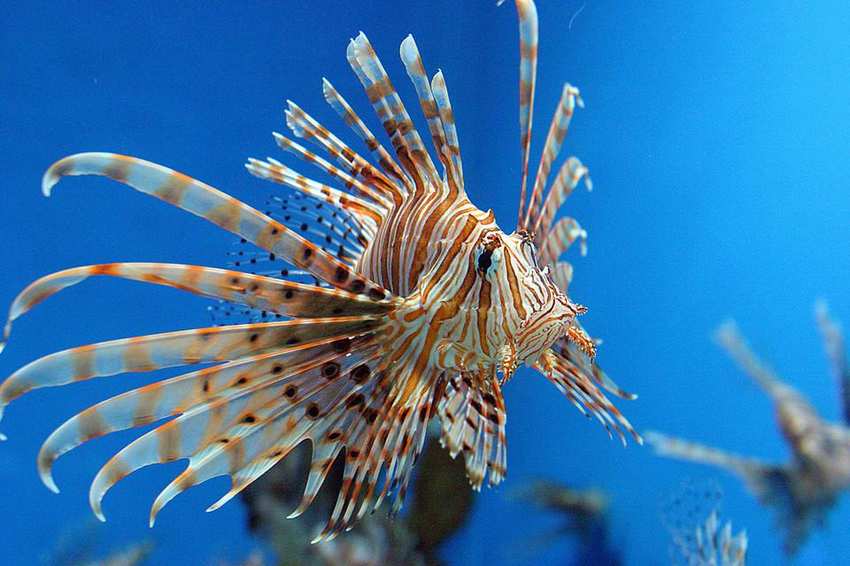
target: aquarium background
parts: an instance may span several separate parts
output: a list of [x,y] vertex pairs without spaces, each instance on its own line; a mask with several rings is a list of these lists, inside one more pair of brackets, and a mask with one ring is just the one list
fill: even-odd
[[[564,80],[580,87],[588,107],[575,117],[565,147],[591,167],[594,192],[576,191],[567,208],[590,232],[588,257],[571,256],[577,270],[571,296],[591,308],[582,323],[604,341],[598,359],[619,384],[640,394],[639,401],[617,403],[640,430],[657,429],[770,460],[787,457],[768,402],[711,341],[713,327],[733,315],[760,354],[830,418],[838,418],[837,393],[812,315],[815,299],[828,299],[835,317],[850,325],[850,178],[850,3],[784,3],[539,1],[541,33],[534,155],[538,153]],[[396,52],[406,33],[414,33],[429,71],[444,70],[458,122],[468,193],[480,208],[493,208],[504,230],[513,229],[518,197],[517,36],[515,9],[490,2],[254,2],[202,3],[54,2],[7,3],[0,15],[0,157],[4,174],[0,215],[3,239],[0,302],[6,304],[36,277],[69,266],[112,261],[170,261],[223,266],[234,239],[198,219],[104,179],[67,179],[48,201],[39,194],[40,177],[50,162],[71,152],[101,150],[132,154],[179,169],[257,205],[278,188],[247,175],[242,165],[247,157],[281,156],[269,134],[283,129],[282,104],[289,97],[360,148],[322,99],[320,78],[327,75],[377,131],[373,115],[344,57],[348,37],[366,31],[415,117],[419,111]],[[716,478],[724,490],[723,516],[749,532],[751,564],[780,562],[780,541],[770,517],[732,477],[703,467],[656,458],[648,448],[611,441],[596,423],[585,419],[543,378],[524,368],[507,387],[509,475],[500,488],[483,491],[471,521],[443,554],[449,564],[567,564],[572,546],[567,540],[539,552],[531,542],[556,521],[510,497],[528,480],[543,477],[610,491],[612,537],[630,564],[667,564],[669,539],[661,520],[662,503],[688,478]],[[154,378],[150,375],[131,375],[36,392],[9,406],[1,427],[10,439],[0,446],[0,504],[4,564],[36,564],[72,526],[88,521],[87,484],[101,464],[136,433],[119,434],[82,447],[59,462],[55,471],[62,495],[53,495],[41,485],[34,468],[38,446],[54,427],[91,403]],[[92,341],[207,325],[209,302],[173,290],[114,280],[95,280],[61,294],[19,321],[0,364],[6,374],[40,355]],[[248,536],[239,500],[210,515],[202,511],[227,488],[222,477],[180,496],[160,516],[155,530],[147,530],[147,513],[154,496],[184,464],[143,469],[114,489],[104,501],[108,524],[96,528],[98,543],[107,548],[151,538],[157,545],[154,564],[190,564],[241,559],[260,544]],[[844,499],[798,555],[798,564],[842,564],[850,554],[850,508]]]

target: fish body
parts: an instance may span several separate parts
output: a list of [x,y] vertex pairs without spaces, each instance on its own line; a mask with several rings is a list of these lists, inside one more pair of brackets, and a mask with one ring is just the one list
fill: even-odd
[[287,102],[286,121],[294,136],[312,147],[275,132],[278,147],[313,165],[334,180],[331,186],[311,179],[275,159],[249,159],[246,168],[253,175],[288,187],[302,196],[298,220],[274,218],[190,176],[141,159],[109,153],[83,153],[60,159],[45,174],[42,185],[46,196],[64,176],[102,175],[199,216],[257,246],[270,259],[288,262],[294,274],[314,279],[315,285],[286,277],[183,264],[121,263],[72,268],[43,277],[26,288],[13,303],[5,333],[8,338],[12,321],[56,292],[94,276],[118,277],[168,286],[276,315],[280,320],[188,330],[92,344],[53,354],[22,367],[0,386],[0,408],[33,389],[123,373],[195,364],[206,367],[135,389],[95,405],[68,420],[47,439],[37,459],[44,484],[56,490],[51,470],[56,459],[80,444],[110,432],[166,420],[118,452],[95,477],[89,494],[93,510],[102,519],[101,501],[109,488],[133,471],[150,464],[188,458],[188,467],[154,500],[150,521],[177,494],[210,478],[229,474],[233,486],[210,510],[220,507],[306,440],[313,444],[312,461],[303,499],[293,517],[310,506],[337,458],[345,461],[342,485],[328,524],[316,540],[332,538],[389,497],[398,512],[433,417],[441,421],[441,440],[453,458],[462,453],[473,488],[500,483],[506,472],[505,409],[501,387],[522,363],[537,369],[582,410],[622,437],[625,430],[640,438],[602,391],[634,399],[615,385],[595,363],[596,344],[576,320],[586,310],[567,297],[573,268],[559,257],[587,234],[572,217],[556,218],[563,202],[582,180],[589,184],[587,168],[573,156],[564,161],[547,193],[548,176],[580,98],[577,89],[566,84],[550,127],[530,196],[526,198],[537,45],[537,14],[532,0],[516,0],[520,21],[520,120],[523,170],[519,222],[514,232],[501,231],[493,215],[474,206],[465,192],[460,147],[444,77],[440,72],[429,79],[412,35],[403,40],[399,53],[418,96],[433,147],[429,151],[366,36],[361,33],[348,46],[347,57],[391,143],[391,153],[329,81],[323,80],[323,97],[368,148],[372,159],[359,154],[293,102]]
[[[772,507],[784,536],[784,551],[790,555],[796,554],[814,528],[822,525],[841,494],[850,487],[850,430],[845,423],[832,423],[823,418],[802,394],[778,376],[750,348],[734,322],[726,322],[716,333],[717,340],[737,364],[770,399],[774,405],[776,423],[792,455],[786,462],[774,463],[730,453],[716,448],[654,432],[647,434],[648,442],[662,455],[720,467],[738,475],[763,505]],[[836,324],[829,319],[825,307],[820,305],[817,313],[827,350],[842,385],[842,408],[846,410],[843,383],[846,372],[844,343]]]

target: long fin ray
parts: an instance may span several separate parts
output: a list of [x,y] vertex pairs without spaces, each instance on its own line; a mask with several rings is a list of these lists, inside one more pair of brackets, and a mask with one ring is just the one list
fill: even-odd
[[381,204],[383,208],[388,208],[390,204],[386,199],[391,197],[386,188],[394,183],[367,160],[351,148],[292,101],[287,101],[288,108],[285,113],[287,125],[296,136],[313,142],[334,157],[340,165],[344,167],[351,176],[364,182],[370,188],[370,196],[372,191],[378,191],[372,198]]
[[409,174],[419,181],[418,187],[427,181],[437,182],[436,170],[429,154],[405,107],[397,93],[366,35],[361,33],[350,42],[347,54],[350,65],[366,90],[368,97],[392,142],[398,157]]
[[124,373],[150,371],[162,368],[212,362],[232,361],[249,354],[271,349],[282,344],[295,344],[320,337],[331,331],[357,333],[373,329],[379,324],[377,317],[369,316],[346,317],[297,320],[214,327],[157,334],[103,342],[69,349],[42,357],[17,370],[0,385],[0,411],[13,400],[34,389]]
[[282,315],[309,318],[364,314],[377,314],[391,310],[392,304],[386,301],[375,301],[350,292],[294,282],[236,271],[195,265],[139,262],[102,264],[67,269],[40,278],[24,289],[13,301],[4,333],[3,342],[7,340],[11,331],[12,322],[49,297],[62,290],[96,276],[108,276],[172,287],[196,294],[244,305],[255,309],[266,310]]
[[445,134],[447,150],[451,158],[458,182],[458,186],[462,191],[464,188],[464,183],[462,162],[458,135],[454,115],[448,93],[445,80],[442,71],[438,71],[431,80],[431,87]]
[[385,211],[368,202],[353,195],[347,195],[341,191],[308,178],[279,162],[270,158],[266,161],[249,158],[245,166],[252,175],[287,186],[321,201],[325,202],[356,215],[360,224],[368,236],[374,236],[375,228],[383,222]]
[[389,293],[379,285],[353,272],[349,267],[290,229],[242,202],[202,182],[162,166],[141,159],[110,153],[82,153],[67,157],[53,164],[45,173],[42,186],[44,194],[49,196],[53,187],[65,175],[93,175],[106,176],[203,218],[247,240],[336,287],[382,299],[389,297]]
[[[311,429],[318,428],[320,437],[325,427],[324,414],[341,403],[346,396],[358,388],[351,388],[348,379],[352,368],[370,362],[374,355],[374,344],[359,351],[352,351],[346,356],[311,364],[302,371],[294,372],[291,378],[274,385],[275,389],[285,392],[288,388],[296,387],[299,393],[288,403],[279,403],[279,395],[262,395],[270,401],[257,403],[254,407],[244,410],[213,438],[192,453],[186,470],[167,486],[154,502],[151,514],[152,520],[167,502],[192,485],[196,485],[214,477],[225,475],[231,476],[232,485],[229,491],[209,507],[208,511],[215,510],[246,487],[275,463],[286,456],[296,445],[310,437]],[[330,380],[324,373],[329,364],[334,364],[336,373]],[[302,409],[304,415],[295,414]],[[244,423],[250,417],[251,423]]]
[[540,246],[539,255],[541,263],[545,265],[557,262],[561,255],[569,249],[576,240],[579,240],[581,254],[586,255],[586,247],[587,233],[578,223],[574,218],[569,217],[565,217],[560,219],[548,233]]
[[515,4],[519,18],[520,50],[519,115],[522,153],[521,169],[521,183],[518,216],[518,229],[527,228],[524,224],[524,217],[527,194],[528,167],[530,152],[536,77],[538,40],[538,20],[536,7],[533,0],[516,0]]
[[[194,407],[175,418],[141,436],[114,455],[99,471],[92,482],[90,490],[90,503],[95,514],[102,518],[101,502],[107,491],[119,481],[134,471],[146,466],[191,457],[200,462],[216,453],[216,444],[223,446],[236,439],[225,435],[234,426],[246,430],[267,424],[263,419],[275,411],[287,411],[302,407],[312,394],[330,381],[325,373],[329,364],[339,365],[342,353],[328,350],[319,357],[313,356],[284,372],[280,378],[274,376],[250,382],[230,395],[215,397]],[[239,451],[245,446],[235,441],[233,457],[241,458]],[[351,346],[368,347],[371,342],[370,338],[357,342]],[[185,478],[192,475],[185,472],[181,475],[187,487],[195,484]]]
[[401,188],[394,183],[390,183],[385,187],[394,201],[397,205],[412,186],[410,179],[392,158],[389,153],[377,139],[354,110],[327,79],[323,79],[323,91],[326,101],[338,114],[343,120],[364,142],[372,153],[374,159],[385,172],[401,183]]
[[536,174],[524,225],[528,228],[536,226],[540,217],[543,195],[551,168],[552,164],[558,157],[576,106],[582,107],[583,105],[578,89],[569,84],[565,84],[562,91],[562,95],[549,128]]
[[561,167],[543,203],[540,213],[532,230],[539,244],[549,232],[552,223],[560,207],[573,191],[583,177],[587,191],[592,190],[592,182],[590,178],[588,169],[576,157],[569,157]]
[[43,482],[53,491],[57,491],[51,470],[54,463],[59,457],[83,443],[110,433],[152,423],[169,416],[184,412],[219,397],[227,398],[250,386],[254,386],[258,380],[283,379],[287,374],[288,368],[302,364],[316,356],[324,356],[332,352],[343,352],[350,349],[352,338],[348,332],[336,333],[330,332],[328,336],[264,353],[241,358],[235,361],[201,369],[137,388],[100,402],[72,417],[55,430],[42,445],[38,458],[38,468]]

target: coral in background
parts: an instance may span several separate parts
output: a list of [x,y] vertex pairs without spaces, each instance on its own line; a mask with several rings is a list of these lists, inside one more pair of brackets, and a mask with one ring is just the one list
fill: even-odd
[[[768,396],[774,404],[778,426],[792,454],[790,460],[782,464],[766,463],[756,459],[728,453],[715,448],[650,432],[646,438],[661,455],[708,464],[724,468],[740,476],[762,504],[775,509],[778,524],[784,533],[784,551],[790,555],[796,553],[814,527],[821,526],[842,491],[850,487],[850,430],[845,423],[837,424],[825,421],[800,393],[779,378],[752,352],[734,323],[728,322],[717,331],[717,340],[737,363]],[[839,328],[830,320],[825,306],[819,305],[817,315],[841,387],[844,416],[848,416],[848,373],[843,341]]]

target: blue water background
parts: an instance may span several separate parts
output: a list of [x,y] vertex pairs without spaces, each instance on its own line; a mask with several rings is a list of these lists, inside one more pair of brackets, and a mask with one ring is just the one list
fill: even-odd
[[[850,324],[850,178],[850,4],[843,2],[590,2],[570,1],[540,1],[541,41],[534,149],[537,155],[564,80],[579,86],[588,105],[574,120],[566,146],[592,168],[594,192],[576,191],[567,208],[591,232],[588,257],[571,256],[577,269],[571,296],[591,308],[584,326],[605,340],[598,359],[621,385],[641,394],[639,401],[618,403],[637,427],[660,429],[774,461],[787,457],[767,399],[738,372],[709,338],[715,325],[735,316],[756,349],[830,418],[838,417],[837,397],[811,313],[817,297],[828,299],[836,316]],[[322,100],[320,78],[327,75],[377,131],[377,124],[344,56],[347,39],[366,30],[415,117],[420,115],[397,54],[398,43],[412,31],[431,71],[443,68],[457,118],[469,194],[481,208],[493,208],[504,230],[513,230],[518,196],[517,35],[514,7],[438,0],[411,3],[314,1],[310,2],[153,3],[144,7],[126,2],[6,2],[0,15],[0,156],[2,166],[0,303],[8,304],[22,287],[39,276],[69,266],[112,261],[170,261],[222,266],[234,238],[199,220],[105,179],[66,180],[48,201],[38,192],[41,174],[52,161],[71,152],[99,150],[127,153],[172,166],[257,205],[274,189],[243,171],[245,157],[280,156],[269,132],[282,129],[283,100],[290,97],[360,148]],[[579,486],[599,486],[612,494],[612,531],[631,564],[666,564],[669,538],[660,521],[660,505],[686,478],[718,478],[724,490],[724,515],[749,531],[752,564],[779,562],[779,539],[769,515],[730,477],[702,467],[658,459],[646,448],[609,441],[600,426],[583,418],[542,377],[522,369],[507,388],[509,474],[504,486],[483,492],[471,523],[445,553],[450,564],[558,563],[570,550],[566,543],[530,557],[522,546],[554,521],[508,497],[527,480],[544,476]],[[54,427],[88,404],[152,379],[150,375],[132,375],[36,392],[9,406],[1,427],[10,440],[0,446],[0,502],[4,564],[35,564],[69,526],[87,520],[87,483],[106,458],[136,435],[132,431],[86,445],[59,462],[55,472],[63,494],[53,496],[38,482],[34,462],[38,446]],[[0,362],[3,374],[55,350],[99,340],[208,325],[207,302],[170,289],[106,279],[87,283],[51,299],[21,320]],[[202,512],[227,486],[221,478],[182,495],[163,512],[154,531],[146,529],[148,504],[183,464],[144,469],[121,483],[104,501],[109,523],[97,529],[106,546],[152,537],[158,545],[156,564],[193,564],[242,557],[257,545],[246,533],[243,507],[237,500],[211,515]],[[850,553],[850,510],[844,500],[801,552],[798,564],[841,564]]]

